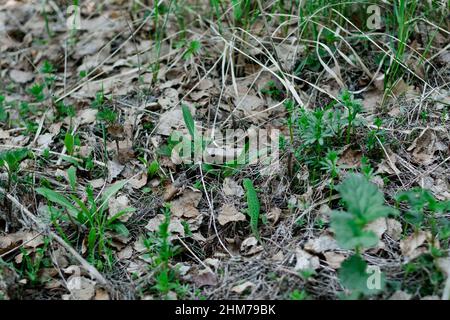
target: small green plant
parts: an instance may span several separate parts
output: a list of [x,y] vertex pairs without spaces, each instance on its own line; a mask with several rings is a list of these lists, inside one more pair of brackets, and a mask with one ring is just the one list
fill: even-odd
[[284,98],[284,94],[276,85],[274,81],[269,81],[261,91],[261,93],[262,93],[271,97],[276,100],[281,100]]
[[339,99],[341,100],[340,104],[346,108],[347,114],[347,126],[346,143],[349,144],[352,136],[355,132],[355,126],[358,125],[357,121],[357,115],[362,111],[362,106],[360,102],[354,99],[352,95],[348,91],[344,91]]
[[450,224],[444,213],[450,212],[450,201],[439,201],[434,197],[430,191],[419,188],[415,188],[401,193],[396,196],[396,200],[398,204],[405,203],[409,206],[404,215],[405,220],[414,227],[416,231],[423,227],[430,227],[433,235],[438,237],[443,240],[450,238]]
[[7,118],[8,118],[8,114],[5,109],[4,103],[5,99],[5,96],[1,94],[0,95],[0,122],[6,122]]
[[289,300],[307,300],[308,298],[308,294],[303,290],[297,290],[297,289],[292,292],[291,293],[289,298],[291,299]]
[[40,84],[36,83],[28,89],[28,93],[33,96],[36,102],[40,102],[44,101],[45,97],[44,90],[44,84]]
[[258,227],[260,215],[260,203],[258,198],[257,193],[252,181],[247,178],[242,181],[245,191],[246,189],[247,204],[248,208],[247,209],[247,213],[250,218],[250,227],[253,234],[260,241],[260,236]]
[[197,40],[194,40],[190,42],[188,47],[183,55],[183,57],[186,61],[187,60],[196,55],[200,52],[201,47],[201,43]]
[[364,176],[357,174],[351,174],[337,188],[346,207],[346,211],[333,211],[331,217],[331,225],[338,243],[342,248],[355,250],[355,253],[344,261],[339,271],[339,277],[342,284],[345,288],[351,291],[351,297],[356,298],[362,295],[370,295],[379,292],[380,288],[375,289],[369,288],[368,283],[367,264],[361,256],[361,249],[370,248],[376,245],[379,240],[375,233],[365,229],[368,224],[376,219],[397,213],[394,209],[384,204],[384,196],[375,185],[369,182]]
[[176,270],[170,266],[171,261],[180,251],[180,247],[173,244],[170,239],[169,224],[170,226],[170,208],[167,204],[163,209],[164,219],[161,223],[157,232],[148,234],[148,238],[144,241],[144,245],[146,246],[153,261],[151,267],[155,274],[154,279],[155,283],[152,288],[154,290],[159,293],[161,297],[166,298],[168,297],[169,292],[173,290],[178,293],[182,291],[182,287],[177,278]]
[[[18,178],[17,174],[19,170],[21,162],[27,158],[30,154],[29,150],[25,148],[21,149],[11,150],[0,152],[0,168],[4,168],[7,173],[7,180],[5,185],[6,191],[8,193],[12,190],[12,186],[15,181],[16,183]],[[3,202],[3,205],[7,212],[7,219],[9,223],[12,223],[12,206],[5,194]],[[4,182],[0,181],[1,182],[0,187]]]
[[[94,197],[93,190],[89,184],[85,189],[86,199],[85,201],[74,194],[67,196],[45,187],[37,188],[36,192],[46,198],[51,205],[57,205],[63,209],[59,210],[51,206],[50,210],[52,223],[64,239],[68,240],[68,237],[61,226],[61,221],[71,223],[75,229],[80,231],[87,236],[88,260],[102,270],[105,262],[109,268],[112,264],[112,251],[110,247],[111,237],[107,231],[111,231],[119,234],[125,237],[129,235],[129,231],[119,218],[128,212],[134,211],[134,208],[127,208],[119,212],[112,216],[108,215],[108,207],[109,199],[122,189],[127,181],[119,181],[112,185],[103,192],[102,197]],[[71,187],[74,190],[76,185],[73,169],[69,169],[68,175]]]
[[32,286],[38,285],[41,282],[39,273],[43,267],[47,267],[52,264],[45,257],[50,241],[46,236],[43,241],[44,241],[43,246],[38,248],[33,252],[29,252],[21,246],[21,252],[23,256],[22,268],[22,272],[30,282]]

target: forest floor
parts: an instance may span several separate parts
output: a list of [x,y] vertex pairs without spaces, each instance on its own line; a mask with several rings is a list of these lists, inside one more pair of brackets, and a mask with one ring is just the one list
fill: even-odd
[[[446,1],[393,0],[389,1],[229,1],[130,0],[92,1],[52,1],[0,0],[0,299],[448,299],[450,292],[450,98],[449,5]],[[179,146],[191,147],[202,156],[190,161],[192,154]],[[259,134],[257,151],[250,146]],[[205,138],[197,144],[199,133]]]

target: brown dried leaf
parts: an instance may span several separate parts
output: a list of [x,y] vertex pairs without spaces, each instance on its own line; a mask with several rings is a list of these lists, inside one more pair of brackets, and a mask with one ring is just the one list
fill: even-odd
[[230,222],[245,221],[246,219],[245,215],[238,211],[233,205],[225,204],[221,209],[221,210],[218,216],[218,221],[220,225],[224,225]]

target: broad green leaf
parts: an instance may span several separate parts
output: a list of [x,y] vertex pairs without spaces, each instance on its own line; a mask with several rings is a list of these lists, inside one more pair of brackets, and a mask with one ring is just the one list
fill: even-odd
[[103,193],[101,204],[99,207],[100,208],[101,208],[107,203],[109,199],[122,189],[127,182],[127,180],[123,180],[115,183],[106,189]]
[[344,249],[366,248],[370,248],[376,246],[379,240],[375,233],[369,231],[365,231],[362,225],[359,225],[357,220],[352,214],[342,211],[333,211],[331,215],[331,226],[334,231],[336,239],[340,247]]
[[60,205],[67,209],[67,210],[72,216],[76,216],[79,210],[65,197],[62,195],[50,189],[46,188],[37,188],[36,191],[39,194],[45,197],[49,201]]
[[[339,278],[342,285],[353,293],[360,293],[366,295],[370,295],[375,294],[379,292],[384,288],[385,282],[384,278],[381,272],[377,275],[374,273],[369,273],[367,269],[368,267],[367,263],[364,261],[360,255],[353,255],[344,261],[341,266],[339,270]],[[368,277],[379,276],[378,283]],[[377,289],[377,284],[379,286]]]
[[122,210],[114,215],[114,216],[108,219],[107,224],[108,225],[112,224],[114,221],[118,219],[125,214],[129,212],[133,212],[137,209],[131,207],[129,208],[125,208],[127,209]]
[[70,134],[68,131],[65,136],[64,143],[65,146],[69,155],[72,155],[74,150],[75,139],[74,135]]
[[73,192],[74,191],[76,190],[76,168],[73,166],[71,166],[67,171],[69,183]]
[[250,218],[250,223],[251,229],[255,237],[259,240],[259,234],[258,225],[260,213],[260,203],[255,189],[251,180],[247,178],[243,180],[243,185],[246,191],[247,199],[247,203],[248,207],[247,212]]
[[113,223],[115,224],[110,225],[110,229],[114,230],[117,234],[126,237],[128,237],[130,233],[126,226],[123,223],[119,222],[117,223]]
[[347,207],[347,211],[359,218],[363,218],[365,221],[370,222],[380,217],[383,217],[395,212],[394,209],[384,205],[384,197],[382,192],[372,183],[367,180],[364,176],[357,174],[351,174],[340,186],[336,187]]
[[334,211],[331,216],[331,226],[335,234],[337,240],[340,246],[347,249],[353,249],[370,248],[377,244],[378,240],[375,233],[363,230],[367,224],[381,217],[384,217],[392,213],[397,213],[394,209],[388,206],[384,205],[384,196],[375,185],[369,182],[364,176],[360,175],[352,174],[340,185],[337,188],[346,206],[347,211]]
[[195,123],[194,121],[191,113],[188,106],[184,105],[182,105],[182,110],[184,121],[189,132],[192,138],[195,139],[196,133]]

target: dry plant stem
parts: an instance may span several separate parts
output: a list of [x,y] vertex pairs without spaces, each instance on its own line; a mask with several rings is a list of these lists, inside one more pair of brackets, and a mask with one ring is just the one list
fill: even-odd
[[211,215],[213,223],[214,230],[219,241],[221,245],[224,249],[230,256],[230,257],[234,257],[233,256],[229,250],[227,248],[221,239],[218,232],[215,219],[214,210],[212,203],[209,197],[204,178],[203,172],[201,167],[201,163],[199,163],[199,167],[201,175],[201,179],[204,190],[207,200],[211,213]]
[[41,221],[15,198],[4,190],[5,189],[0,188],[0,192],[5,194],[5,195],[13,204],[30,218],[39,230],[41,232],[46,234],[50,237],[56,241],[66,249],[85,269],[87,271],[101,284],[109,287],[110,285],[107,280],[103,277],[97,269],[86,261],[74,248],[65,242],[62,238],[52,231],[47,228],[45,224]]
[[176,236],[177,240],[179,240],[184,247],[188,250],[199,263],[205,267],[209,272],[214,273],[211,269],[211,268],[206,265],[189,247],[179,236]]

